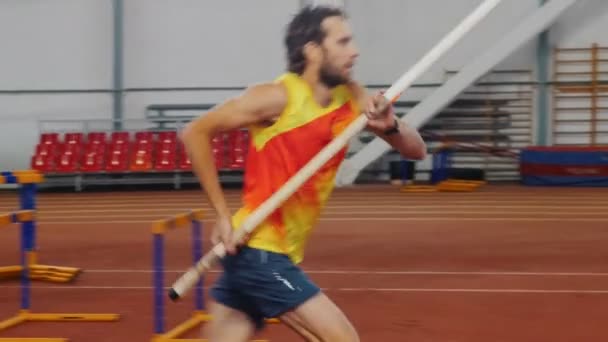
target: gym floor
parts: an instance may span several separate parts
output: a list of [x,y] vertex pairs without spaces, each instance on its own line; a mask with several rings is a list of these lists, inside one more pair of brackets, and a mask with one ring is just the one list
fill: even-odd
[[[401,193],[397,187],[362,186],[336,190],[309,245],[306,259],[302,266],[353,321],[363,341],[535,342],[607,341],[608,332],[605,326],[608,309],[608,191],[597,188],[538,188],[509,185],[489,185],[470,193]],[[39,216],[37,241],[40,263],[83,268],[83,273],[71,284],[33,283],[32,310],[36,312],[68,312],[119,313],[121,321],[106,323],[28,323],[0,333],[0,337],[64,337],[74,341],[150,341],[153,335],[152,244],[151,225],[153,221],[195,208],[209,208],[201,191],[170,191],[71,193],[43,193],[38,195]],[[189,229],[169,232],[166,251],[167,287],[189,264],[191,259]],[[0,229],[0,266],[18,264],[19,227]],[[0,285],[0,321],[19,311],[20,290],[18,281],[2,281]],[[178,303],[167,302],[167,327],[171,328],[187,318],[193,306],[191,296]],[[258,337],[278,341],[298,340],[282,325],[272,325]],[[17,195],[0,193],[0,213],[15,210],[18,204]],[[238,207],[239,197],[237,190],[229,190],[229,200],[233,208]],[[206,286],[217,276],[216,270],[206,277]],[[206,238],[211,224],[204,225]],[[198,330],[186,336],[197,338]]]

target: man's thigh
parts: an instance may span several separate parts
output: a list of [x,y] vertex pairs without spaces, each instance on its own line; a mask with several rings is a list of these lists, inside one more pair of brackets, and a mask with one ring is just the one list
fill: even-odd
[[255,325],[247,315],[241,311],[237,310],[216,302],[211,302],[209,312],[212,317],[211,321],[207,322],[203,329],[203,338],[207,339],[211,342],[248,342],[255,332]]
[[344,313],[338,308],[336,304],[332,301],[323,293],[319,293],[302,304],[292,310],[282,314],[280,318],[291,326],[297,332],[301,335],[307,337],[309,341],[355,342],[359,341],[358,335],[355,329]]
[[[261,329],[264,324],[264,317],[251,300],[243,294],[243,289],[231,279],[235,276],[225,272],[216,280],[209,293],[215,304],[214,309],[218,311],[219,317],[230,316],[247,318],[250,324],[256,329]],[[239,315],[234,314],[239,312]]]

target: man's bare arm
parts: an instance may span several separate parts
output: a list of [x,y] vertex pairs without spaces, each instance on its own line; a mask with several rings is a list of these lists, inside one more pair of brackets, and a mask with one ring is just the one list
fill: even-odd
[[220,132],[242,128],[252,124],[266,122],[277,117],[286,105],[287,97],[284,87],[278,84],[262,84],[250,87],[239,96],[228,100],[214,108],[204,115],[189,123],[182,133],[181,138],[190,157],[193,169],[217,214],[219,218],[229,219],[230,213],[219,182],[211,145],[212,138]]
[[414,160],[423,160],[426,156],[426,145],[419,132],[406,124],[393,115],[395,121],[398,125],[398,133],[387,135],[380,129],[369,127],[368,129],[384,140],[400,153],[402,157]]
[[[384,114],[374,119],[370,119],[366,128],[367,130],[372,132],[387,142],[405,158],[416,160],[421,160],[425,158],[426,154],[426,145],[418,131],[410,127],[396,117],[392,110],[391,104],[389,102],[387,110]],[[359,103],[360,107],[363,112],[367,112],[370,107],[370,103],[379,102],[373,100],[373,96],[368,93],[366,89],[357,83],[353,82],[350,86],[350,88]],[[391,134],[384,134],[386,130],[393,127],[396,122],[398,131],[399,132]],[[372,109],[376,106],[371,105]]]

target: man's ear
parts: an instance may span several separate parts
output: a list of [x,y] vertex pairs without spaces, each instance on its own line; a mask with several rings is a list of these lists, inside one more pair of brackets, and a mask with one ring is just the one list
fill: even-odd
[[321,60],[321,48],[317,43],[313,42],[309,42],[304,45],[303,49],[303,53],[306,59],[315,63]]

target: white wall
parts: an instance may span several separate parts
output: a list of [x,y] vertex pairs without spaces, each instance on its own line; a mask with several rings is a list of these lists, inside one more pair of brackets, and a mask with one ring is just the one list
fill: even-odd
[[[477,0],[464,0],[452,1],[438,0],[408,1],[396,0],[362,1],[352,0],[347,2],[346,7],[352,18],[356,36],[362,52],[358,69],[358,75],[365,83],[379,83],[390,84],[406,70],[413,65],[483,1]],[[420,78],[417,82],[432,83],[444,81],[444,69],[461,69],[476,51],[487,46],[503,33],[507,32],[517,18],[525,15],[538,6],[535,1],[523,0],[504,1],[450,51],[428,72]],[[503,63],[500,68],[528,68],[534,57],[534,50],[527,46]]]
[[[300,0],[233,0],[211,1],[189,0],[125,0],[124,77],[126,87],[240,86],[273,78],[284,70],[285,62],[282,40],[285,26],[300,4]],[[0,89],[112,88],[112,0],[2,0],[0,4]],[[350,16],[361,55],[356,71],[358,79],[367,84],[374,83],[390,84],[414,63],[479,4],[482,0],[345,0],[345,6]],[[73,95],[0,95],[0,169],[24,168],[28,166],[37,133],[32,133],[38,119],[73,118],[112,118],[112,99],[109,94]],[[539,3],[535,0],[506,0],[418,82],[442,82],[444,69],[460,69],[471,56],[509,30],[518,19],[532,11]],[[572,46],[587,45],[593,40],[608,46],[605,28],[608,10],[608,2],[597,0],[580,0],[578,4],[556,24],[551,36],[553,42]],[[235,92],[147,92],[125,94],[125,118],[143,118],[145,105],[155,103],[200,103],[221,101]],[[520,49],[501,64],[500,68],[535,68],[535,46],[531,43]],[[430,89],[412,89],[405,97],[419,98],[429,93]]]
[[2,46],[0,69],[0,89],[41,88],[84,88],[109,87],[111,80],[111,66],[110,62],[112,45],[111,36],[112,20],[111,2],[104,0],[57,0],[51,1],[29,0],[3,0],[0,4],[0,39]]
[[597,43],[604,46],[608,46],[608,38],[606,31],[608,20],[608,2],[604,0],[580,0],[553,26],[551,34],[551,40],[553,44],[557,44],[563,47],[586,47],[593,43]]
[[[111,88],[112,19],[111,2],[106,0],[57,0],[51,1],[29,0],[3,0],[0,4],[0,89],[56,89]],[[70,95],[0,95],[0,170],[27,168],[37,139],[37,123],[38,119],[73,118],[108,118],[111,106],[111,96],[102,94]]]
[[212,7],[208,1],[190,0],[169,1],[127,0],[125,4],[125,60],[127,72],[125,78],[127,87],[150,86],[156,87],[205,85],[210,86],[232,86],[265,80],[283,69],[282,33],[289,19],[289,14],[295,12],[299,6],[298,1],[274,0],[261,0],[253,1],[231,0],[214,1]]
[[[581,0],[572,7],[553,28],[550,35],[550,40],[553,45],[563,48],[589,48],[595,43],[603,47],[608,47],[608,37],[606,30],[608,23],[608,2],[604,0]],[[553,142],[557,144],[591,144],[590,134],[591,126],[589,122],[582,122],[568,123],[560,122],[551,127],[560,132],[581,132],[577,134],[557,134],[553,136]],[[554,118],[572,120],[587,120],[591,118],[590,110],[583,111],[577,110],[555,110],[551,112]],[[556,107],[564,108],[575,107],[583,107],[590,108],[592,99],[586,98],[569,99],[559,98],[554,101]],[[561,64],[559,72],[591,72],[591,66],[588,62],[578,64]],[[590,52],[586,51],[573,51],[564,53],[559,58],[570,59],[587,60],[591,59]],[[591,76],[573,75],[561,79],[568,81],[589,81]],[[597,135],[597,143],[608,144],[608,134],[601,133]],[[608,108],[608,98],[598,98],[598,107]],[[608,110],[601,110],[596,117],[602,120],[608,120]],[[608,126],[605,122],[598,124],[597,131],[608,132]],[[608,63],[600,63],[599,70],[608,73]],[[608,60],[608,51],[601,51],[598,58]],[[603,74],[599,79],[608,80],[608,74]]]
[[[125,87],[241,86],[267,80],[276,76],[284,70],[283,33],[291,14],[299,8],[299,0],[261,0],[253,1],[231,0],[215,1],[211,7],[209,2],[196,0],[180,0],[177,7],[173,1],[130,0],[125,2]],[[142,117],[146,106],[152,103],[198,103],[219,102],[235,92],[207,92],[131,93],[125,99],[125,115],[132,118]]]

